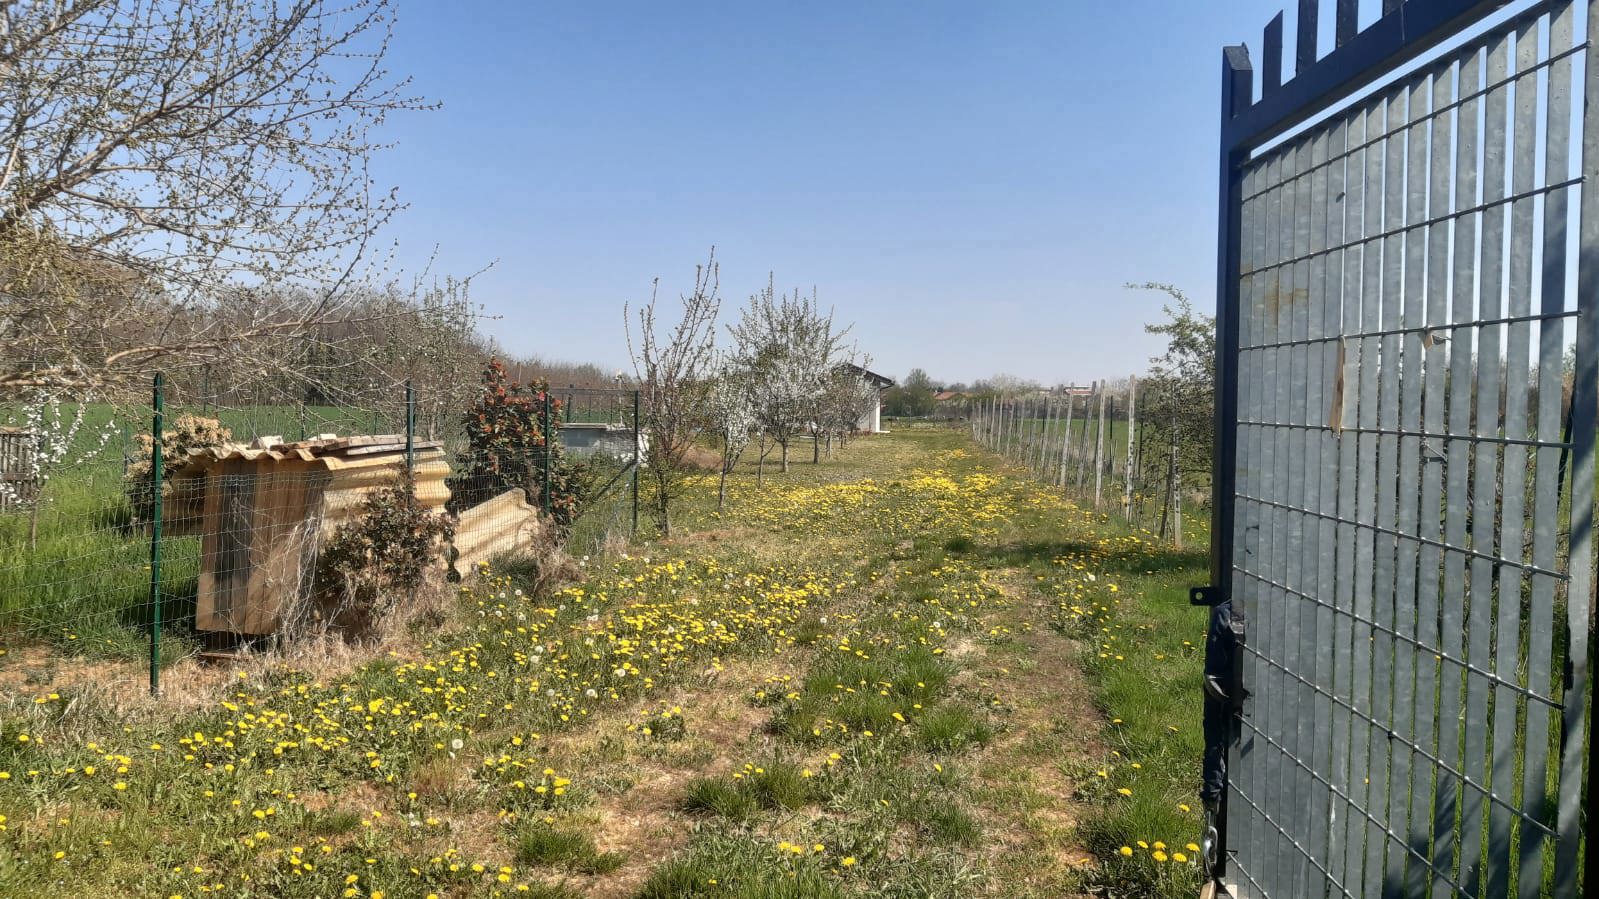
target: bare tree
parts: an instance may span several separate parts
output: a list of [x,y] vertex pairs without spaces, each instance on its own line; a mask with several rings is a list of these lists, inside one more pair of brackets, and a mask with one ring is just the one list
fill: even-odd
[[671,535],[670,506],[681,490],[686,457],[706,421],[705,398],[714,357],[715,325],[720,306],[718,270],[713,248],[707,263],[696,267],[693,293],[681,296],[682,316],[669,334],[658,334],[657,317],[659,278],[653,283],[650,301],[638,310],[638,335],[634,334],[630,309],[624,305],[624,326],[640,392],[642,424],[650,440],[645,468],[652,482],[651,509],[663,536]]
[[392,28],[392,0],[0,0],[0,388],[60,387],[91,389],[128,382],[152,371],[247,354],[268,368],[287,357],[278,350],[313,337],[325,323],[351,318],[351,288],[376,276],[382,261],[369,252],[380,227],[400,207],[392,192],[376,191],[367,164],[380,145],[371,132],[393,111],[427,107],[383,68]]

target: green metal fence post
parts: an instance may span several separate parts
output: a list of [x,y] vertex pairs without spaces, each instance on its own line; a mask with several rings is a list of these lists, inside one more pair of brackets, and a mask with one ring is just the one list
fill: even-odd
[[415,398],[412,380],[407,379],[405,383],[405,409],[404,413],[405,433],[405,455],[407,472],[414,471]]
[[633,450],[631,488],[632,535],[636,536],[638,531],[639,513],[639,489],[640,467],[642,463],[642,445],[640,419],[640,394],[639,390],[633,390]]
[[162,613],[160,589],[160,578],[163,499],[162,495],[163,461],[162,437],[164,426],[163,394],[164,390],[164,376],[159,372],[154,375],[153,390],[152,463],[150,481],[152,520],[150,555],[150,576],[149,593],[152,612],[149,647],[149,677],[150,691],[153,696],[160,696],[160,635],[162,627]]
[[543,510],[547,516],[552,514],[551,464],[552,448],[551,395],[546,386],[543,399],[543,429],[544,445],[543,472]]

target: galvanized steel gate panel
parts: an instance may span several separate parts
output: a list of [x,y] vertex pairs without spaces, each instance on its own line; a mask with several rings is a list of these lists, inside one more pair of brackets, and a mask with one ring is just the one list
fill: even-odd
[[1213,516],[1214,585],[1196,593],[1206,603],[1229,601],[1247,623],[1235,712],[1218,868],[1238,896],[1577,896],[1584,882],[1599,890],[1594,851],[1583,855],[1591,626],[1594,414],[1599,411],[1599,190],[1590,187],[1599,168],[1599,65],[1589,65],[1597,0],[1526,3],[1385,0],[1382,18],[1358,32],[1355,0],[1337,0],[1337,49],[1317,60],[1317,0],[1300,0],[1296,76],[1281,82],[1282,16],[1267,27],[1260,100],[1242,47],[1224,54],[1217,493]]

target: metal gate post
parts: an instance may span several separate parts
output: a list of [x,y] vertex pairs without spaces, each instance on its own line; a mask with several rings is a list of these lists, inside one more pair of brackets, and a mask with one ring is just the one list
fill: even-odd
[[[1242,175],[1249,150],[1229,144],[1227,123],[1249,107],[1252,100],[1253,74],[1246,47],[1230,46],[1223,50],[1221,97],[1222,140],[1219,159],[1219,171],[1216,389],[1214,416],[1216,441],[1213,457],[1211,527],[1211,584],[1191,591],[1191,603],[1215,607],[1232,599],[1233,539],[1237,421]],[[1206,796],[1206,861],[1211,879],[1220,880],[1225,873],[1228,848],[1226,778],[1240,731],[1243,699],[1240,652],[1237,648],[1227,664],[1234,674],[1225,688],[1226,703],[1207,703],[1207,712],[1226,715],[1227,722],[1209,722],[1208,733],[1225,733],[1225,747],[1208,747],[1207,758],[1211,765],[1220,764],[1220,772],[1206,771],[1206,782],[1215,782],[1217,773],[1223,786],[1217,794]],[[1240,640],[1246,611],[1233,603],[1230,615]]]
[[543,509],[547,517],[552,514],[552,489],[550,480],[551,472],[551,458],[553,451],[551,443],[552,435],[552,421],[551,417],[552,403],[548,387],[544,391],[542,412],[543,420],[544,453],[543,460]]
[[164,410],[163,406],[164,374],[158,371],[154,377],[152,396],[153,413],[152,436],[152,462],[150,482],[152,517],[149,594],[151,606],[151,625],[149,643],[149,688],[152,696],[160,696],[160,634],[163,625],[160,587],[163,498],[162,494]]
[[405,457],[407,471],[414,471],[415,398],[412,381],[407,379],[404,386],[404,395]]
[[633,443],[634,447],[633,468],[631,480],[631,495],[632,533],[635,537],[638,531],[639,509],[639,482],[643,451],[642,431],[640,421],[640,391],[636,389],[633,392]]

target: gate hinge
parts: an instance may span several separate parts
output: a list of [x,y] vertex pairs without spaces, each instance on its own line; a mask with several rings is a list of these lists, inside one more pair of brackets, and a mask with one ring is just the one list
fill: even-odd
[[1212,585],[1194,587],[1190,589],[1190,605],[1212,607],[1228,600],[1226,590],[1220,587]]

